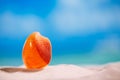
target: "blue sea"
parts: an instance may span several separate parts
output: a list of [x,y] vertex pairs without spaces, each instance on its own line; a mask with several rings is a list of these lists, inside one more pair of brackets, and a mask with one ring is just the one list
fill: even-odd
[[[69,53],[65,54],[66,53],[61,53],[61,55],[54,55],[54,54],[53,52],[51,61],[49,65],[53,65],[66,64],[82,65],[94,64],[98,65],[96,64],[104,64],[112,62],[116,62],[120,61],[120,54],[116,53],[113,53],[109,54],[111,53],[106,54],[100,53],[102,54],[86,54],[82,55],[84,54],[73,53]],[[8,57],[4,57],[0,58],[0,66],[17,66],[24,65],[22,59],[21,55],[23,54],[21,52],[20,56]]]

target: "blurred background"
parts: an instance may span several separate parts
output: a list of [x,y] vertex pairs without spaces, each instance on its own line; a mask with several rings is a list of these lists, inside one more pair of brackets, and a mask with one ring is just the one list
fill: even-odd
[[52,60],[50,64],[52,65],[61,64],[73,64],[77,65],[82,64],[104,64],[106,63],[120,61],[120,0],[0,0],[0,66],[16,66],[21,65],[23,64],[22,59],[22,48],[24,43],[26,39],[32,32],[37,31],[38,31],[43,35],[47,37],[51,40],[52,46]]

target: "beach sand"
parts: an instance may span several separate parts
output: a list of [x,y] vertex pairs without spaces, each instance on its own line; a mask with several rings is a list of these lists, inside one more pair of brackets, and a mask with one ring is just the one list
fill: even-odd
[[120,80],[120,62],[113,62],[115,63],[111,63],[103,65],[92,65],[82,66],[66,64],[55,65],[51,66],[53,65],[48,66],[43,69],[39,70],[27,70],[24,66],[14,67],[0,67],[0,80]]

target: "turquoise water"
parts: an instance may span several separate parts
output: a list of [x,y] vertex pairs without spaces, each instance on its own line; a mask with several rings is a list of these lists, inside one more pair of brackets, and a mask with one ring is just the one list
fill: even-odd
[[71,54],[73,55],[62,55],[57,57],[53,57],[51,64],[77,64],[75,65],[84,64],[103,64],[107,63],[112,62],[120,61],[120,54],[96,54],[92,55],[94,54],[89,55],[91,54],[82,55],[76,54],[78,55]]
[[[74,53],[69,53],[68,55],[68,52],[65,56],[65,53],[61,55],[54,55],[53,53],[52,59],[50,63],[50,65],[65,64],[73,64],[77,65],[92,64],[103,64],[111,62],[115,62],[120,61],[120,54],[118,53],[108,53],[94,54],[86,54],[82,55],[84,54]],[[23,65],[22,58],[23,57],[3,57],[1,58],[0,59],[0,66],[16,66]]]

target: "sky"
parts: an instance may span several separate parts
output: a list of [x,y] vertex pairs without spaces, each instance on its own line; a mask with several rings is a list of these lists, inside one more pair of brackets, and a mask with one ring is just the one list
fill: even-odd
[[[51,64],[70,63],[70,64],[91,63],[105,63],[115,61],[120,61],[120,7],[120,1],[118,0],[86,0],[44,0],[46,1],[40,0],[19,0],[21,1],[15,0],[0,0],[0,61],[1,61],[0,65],[10,65],[9,58],[11,59],[12,63],[14,63],[13,60],[18,60],[18,65],[22,64],[21,58],[22,50],[23,45],[26,39],[32,32],[37,31],[41,33],[43,35],[49,38],[52,44],[52,54],[53,56]],[[102,58],[106,58],[103,61]],[[11,65],[16,65],[12,64]]]

